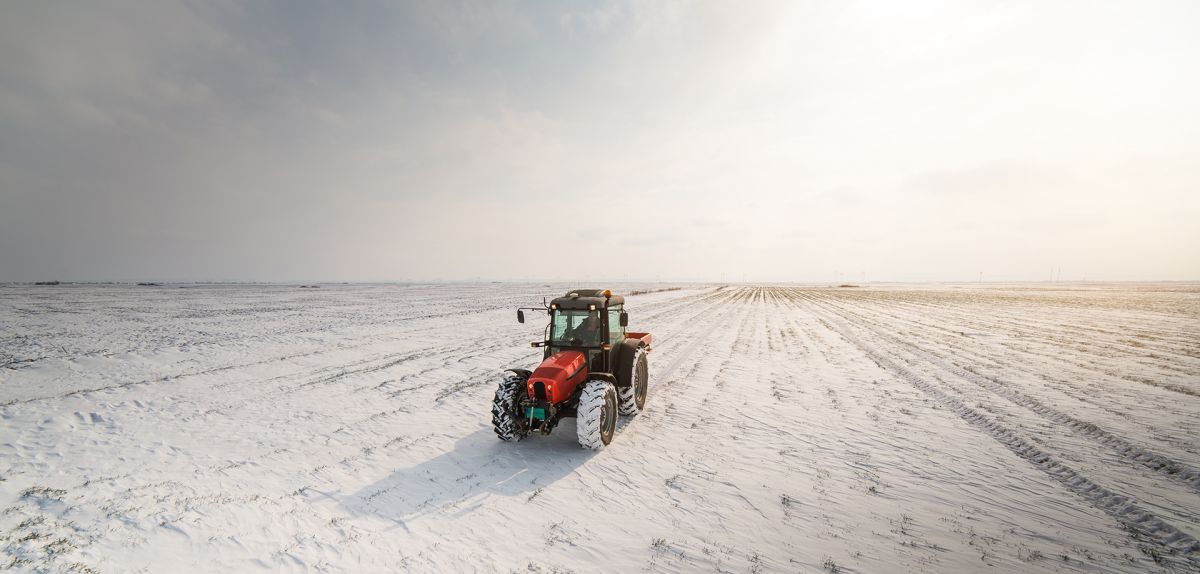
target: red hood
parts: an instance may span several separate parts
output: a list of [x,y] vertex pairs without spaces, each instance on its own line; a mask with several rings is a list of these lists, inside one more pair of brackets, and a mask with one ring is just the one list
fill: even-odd
[[528,390],[530,398],[538,398],[537,393],[539,386],[544,387],[546,391],[546,397],[555,403],[563,401],[573,393],[577,385],[586,378],[587,374],[585,354],[577,351],[561,351],[544,360],[533,372],[529,379]]

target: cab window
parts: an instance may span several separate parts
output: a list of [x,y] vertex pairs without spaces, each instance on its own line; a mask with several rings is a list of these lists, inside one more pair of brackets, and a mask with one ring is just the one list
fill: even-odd
[[609,343],[615,345],[625,336],[625,328],[620,326],[620,315],[622,310],[622,306],[617,306],[608,308]]
[[601,329],[598,311],[570,310],[559,310],[554,313],[551,334],[551,344],[557,346],[598,346],[600,342]]

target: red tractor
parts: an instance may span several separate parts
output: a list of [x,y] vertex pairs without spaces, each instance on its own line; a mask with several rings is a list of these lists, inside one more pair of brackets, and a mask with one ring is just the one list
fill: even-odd
[[518,322],[525,323],[524,310],[546,311],[550,318],[543,340],[533,342],[532,347],[544,347],[543,362],[534,370],[508,369],[496,392],[492,409],[494,429],[500,439],[506,441],[520,440],[532,431],[548,434],[563,418],[577,417],[576,432],[579,443],[586,448],[597,450],[610,443],[615,431],[617,415],[636,415],[643,409],[648,387],[647,357],[652,339],[649,333],[627,332],[628,316],[623,309],[623,297],[606,290],[573,290],[564,296],[553,299],[546,308],[518,308]]

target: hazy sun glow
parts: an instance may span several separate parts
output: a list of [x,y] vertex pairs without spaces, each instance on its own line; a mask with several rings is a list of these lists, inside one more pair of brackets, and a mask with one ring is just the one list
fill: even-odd
[[135,6],[30,2],[4,6],[0,35],[0,282],[45,279],[318,279],[363,280],[493,279],[883,280],[1046,280],[1061,266],[1063,279],[1200,279],[1200,34],[1200,5],[1194,2],[616,3],[350,5],[141,3]]

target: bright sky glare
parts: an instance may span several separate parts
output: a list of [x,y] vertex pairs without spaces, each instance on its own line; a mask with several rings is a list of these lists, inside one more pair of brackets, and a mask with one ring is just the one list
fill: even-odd
[[695,280],[810,281],[1049,280],[1059,267],[1063,280],[1200,280],[1200,4],[1196,2],[505,2],[11,2],[0,8],[0,280]]

